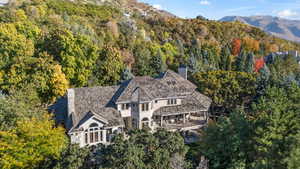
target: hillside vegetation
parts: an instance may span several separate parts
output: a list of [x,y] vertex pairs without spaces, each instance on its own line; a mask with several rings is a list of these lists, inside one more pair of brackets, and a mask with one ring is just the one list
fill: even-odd
[[[175,69],[181,64],[189,64],[194,61],[201,71],[222,69],[226,59],[231,65],[235,62],[240,49],[234,52],[229,60],[221,54],[223,47],[233,52],[232,48],[240,48],[255,53],[256,57],[260,57],[272,51],[283,50],[300,50],[300,45],[272,37],[256,28],[237,23],[222,23],[199,18],[187,20],[179,18],[134,1],[109,1],[105,2],[97,1],[83,1],[73,2],[61,0],[17,0],[0,9],[0,39],[1,43],[0,50],[2,56],[0,62],[0,89],[6,93],[13,89],[18,89],[26,84],[34,84],[40,96],[46,103],[53,102],[57,97],[62,96],[68,87],[77,87],[99,85],[109,85],[118,83],[121,79],[121,75],[126,69],[130,69],[134,75],[156,75],[165,68]],[[235,42],[240,43],[238,47]]]
[[[224,23],[208,20],[200,16],[194,19],[181,19],[167,12],[158,10],[148,5],[131,0],[12,0],[8,5],[0,8],[0,168],[11,169],[40,169],[96,169],[100,168],[115,169],[195,169],[199,164],[201,157],[205,157],[209,162],[209,169],[298,169],[300,149],[300,74],[299,59],[291,55],[277,55],[273,53],[279,51],[300,50],[299,44],[273,37],[256,28],[240,23]],[[196,84],[200,92],[213,99],[210,111],[211,119],[207,127],[199,132],[202,140],[187,146],[179,132],[168,132],[163,130],[153,133],[146,131],[129,131],[130,139],[126,139],[121,135],[116,136],[112,144],[108,146],[100,145],[81,149],[76,145],[71,145],[63,128],[54,124],[53,117],[45,110],[59,98],[64,95],[67,89],[73,87],[114,85],[133,77],[145,75],[156,76],[167,69],[175,70],[182,64],[188,66],[190,80]]]

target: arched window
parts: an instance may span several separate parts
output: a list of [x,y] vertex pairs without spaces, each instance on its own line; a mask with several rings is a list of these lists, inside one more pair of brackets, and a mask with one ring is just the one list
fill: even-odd
[[86,144],[97,143],[104,140],[103,139],[102,137],[103,135],[102,131],[97,123],[93,123],[91,124],[90,124],[88,129],[85,130],[85,142]]

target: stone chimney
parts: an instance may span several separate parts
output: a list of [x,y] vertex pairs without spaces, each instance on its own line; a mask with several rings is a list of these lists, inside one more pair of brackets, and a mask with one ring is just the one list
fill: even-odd
[[67,92],[68,108],[68,120],[71,116],[71,114],[75,112],[75,93],[74,89],[68,89]]
[[187,79],[187,75],[188,71],[186,66],[180,65],[182,66],[179,66],[178,70],[178,74],[181,76],[185,79]]

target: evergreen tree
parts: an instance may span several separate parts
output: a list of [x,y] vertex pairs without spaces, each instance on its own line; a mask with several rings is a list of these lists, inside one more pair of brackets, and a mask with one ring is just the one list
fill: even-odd
[[249,53],[247,56],[245,67],[245,71],[249,73],[253,73],[254,69],[253,71],[254,67],[254,54],[253,53]]
[[299,113],[300,109],[299,105],[300,93],[300,88],[295,85],[290,86],[292,87],[280,88],[272,87],[267,89],[266,94],[259,99],[258,103],[253,106],[254,111],[258,117],[256,122],[258,126],[255,130],[256,130],[255,139],[256,160],[254,163],[254,168],[273,168],[284,169],[287,165],[287,161],[283,160],[291,154],[292,146],[295,141],[295,137],[300,130],[300,120]]
[[222,48],[221,53],[221,61],[219,65],[220,69],[225,70],[230,70],[231,68],[231,54],[230,50],[228,46],[224,46],[226,47]]
[[299,169],[300,163],[300,134],[298,134],[295,138],[296,141],[295,142],[293,145],[292,150],[289,157],[286,159],[288,163],[288,169]]
[[166,63],[163,60],[162,55],[163,55],[161,50],[159,48],[156,53],[155,52],[154,57],[153,55],[150,62],[150,66],[152,69],[153,75],[157,75],[161,73],[162,72],[166,71],[167,67]]
[[188,70],[190,74],[191,75],[192,75],[200,71],[200,66],[197,60],[193,54],[192,56],[190,56],[188,64]]
[[238,57],[237,58],[235,66],[236,64],[236,71],[244,71],[245,69],[246,56],[246,52],[243,50],[242,49]]
[[262,67],[259,71],[259,75],[257,79],[257,92],[258,96],[260,96],[265,93],[265,89],[269,86],[270,83],[271,73],[267,65],[265,63],[263,67],[263,69]]

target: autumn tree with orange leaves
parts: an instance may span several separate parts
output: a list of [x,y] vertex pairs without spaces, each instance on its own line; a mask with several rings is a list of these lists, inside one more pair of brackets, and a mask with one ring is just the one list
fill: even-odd
[[233,40],[231,44],[232,46],[232,52],[231,50],[232,55],[236,56],[239,55],[239,54],[241,50],[242,41],[240,39],[236,38],[234,39]]

